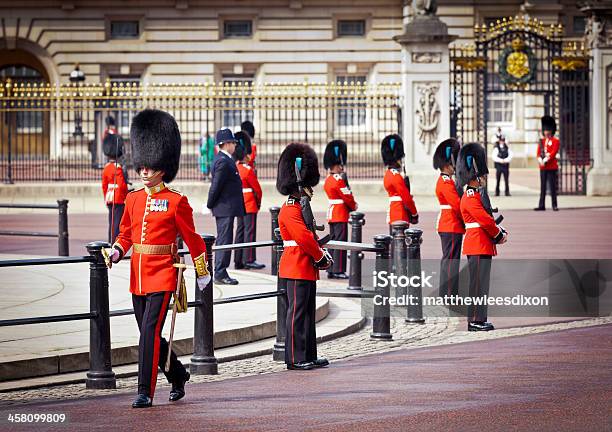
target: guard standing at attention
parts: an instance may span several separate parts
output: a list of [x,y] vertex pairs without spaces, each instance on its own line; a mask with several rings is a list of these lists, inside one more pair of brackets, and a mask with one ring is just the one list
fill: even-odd
[[318,184],[320,178],[316,153],[312,148],[304,144],[292,143],[287,146],[281,155],[278,164],[276,188],[280,194],[288,196],[279,213],[278,222],[284,248],[279,264],[279,282],[286,291],[288,302],[286,322],[285,359],[288,370],[306,370],[329,365],[327,359],[317,357],[315,321],[316,303],[316,282],[319,277],[319,270],[329,268],[333,262],[329,253],[321,247],[314,231],[316,225],[311,213],[310,202],[313,193],[312,188]]
[[[174,266],[179,260],[176,239],[178,233],[188,246],[195,267],[198,287],[203,290],[211,280],[207,267],[205,243],[195,230],[192,210],[185,196],[167,186],[176,176],[179,166],[181,146],[181,139],[178,126],[172,116],[163,111],[147,109],[134,116],[130,136],[134,166],[145,187],[129,193],[126,200],[126,210],[121,221],[120,233],[109,254],[110,261],[117,263],[132,248],[130,282],[134,311],[140,333],[139,346],[138,395],[132,404],[132,408],[146,408],[152,405],[157,381],[158,367],[164,368],[168,354],[168,343],[161,335],[171,296],[177,287],[178,269]],[[184,386],[190,375],[172,351],[169,369],[162,371],[172,385],[169,400],[176,401],[185,396]]]
[[[256,175],[255,171],[249,164],[249,159],[251,151],[251,141],[249,136],[245,131],[240,131],[235,134],[237,142],[236,148],[233,155],[236,160],[238,170],[242,183],[242,192],[245,208],[245,215],[237,218],[236,236],[235,243],[256,242],[256,236],[257,214],[261,206],[262,194],[262,189]],[[249,248],[235,250],[234,255],[234,264],[236,269],[253,269],[257,270],[265,268],[266,265],[256,262],[256,248]]]
[[384,178],[384,187],[388,194],[389,198],[389,206],[387,216],[387,222],[392,233],[391,224],[396,221],[401,220],[409,223],[418,224],[418,215],[416,206],[410,191],[410,186],[408,177],[400,172],[402,165],[402,160],[405,155],[403,146],[403,142],[400,136],[395,134],[386,136],[383,140],[381,146],[381,153],[383,161],[387,169]]
[[[348,228],[349,212],[357,210],[357,204],[350,188],[344,168],[347,160],[347,146],[345,142],[341,140],[334,140],[327,144],[324,154],[324,166],[328,171],[328,175],[324,184],[324,189],[327,195],[329,207],[327,213],[327,219],[330,229],[330,239],[338,241],[348,241]],[[334,263],[327,271],[329,279],[349,279],[346,273],[347,263],[347,251],[334,249],[331,253]]]
[[125,208],[125,201],[128,191],[128,181],[127,170],[118,161],[123,154],[123,139],[117,133],[108,133],[103,141],[103,153],[109,159],[102,172],[102,188],[105,201],[109,213],[108,220],[108,235],[109,243],[113,243],[118,235],[120,222]]
[[246,132],[249,136],[251,140],[251,151],[248,164],[254,169],[255,167],[255,161],[257,153],[257,146],[255,140],[255,128],[252,122],[248,120],[241,123],[241,131]]
[[441,239],[442,255],[440,270],[440,278],[439,293],[441,297],[458,295],[459,282],[459,268],[462,242],[465,231],[460,206],[460,194],[453,178],[456,163],[460,147],[459,143],[453,137],[444,141],[437,146],[433,158],[434,169],[440,170],[440,175],[437,181],[435,192],[439,202],[440,210],[436,222],[436,229]]
[[540,180],[541,186],[539,204],[534,210],[541,211],[545,211],[545,199],[547,184],[550,189],[553,210],[558,212],[557,199],[557,186],[558,164],[557,157],[560,147],[560,142],[558,138],[554,136],[556,129],[556,123],[553,117],[546,115],[541,118],[541,122],[543,138],[541,138],[538,148],[537,158],[540,170]]
[[[507,242],[508,234],[502,227],[497,225],[492,215],[492,211],[483,204],[483,198],[480,188],[486,188],[488,172],[485,149],[479,143],[470,143],[462,147],[458,155],[457,168],[457,178],[460,184],[467,184],[466,190],[461,199],[460,205],[462,217],[465,224],[466,232],[463,244],[463,255],[467,255],[470,279],[469,290],[469,295],[472,299],[488,297],[492,257],[497,254],[496,245]],[[487,303],[474,306],[472,302],[468,307],[468,331],[489,331],[494,329],[493,325],[487,321]]]

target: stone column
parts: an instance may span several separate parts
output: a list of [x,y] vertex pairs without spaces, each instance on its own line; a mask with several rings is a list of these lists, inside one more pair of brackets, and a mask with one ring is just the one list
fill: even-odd
[[450,131],[449,99],[450,91],[449,56],[449,44],[457,37],[448,34],[448,27],[435,14],[435,6],[429,9],[419,10],[411,7],[406,9],[411,15],[408,23],[404,25],[404,33],[393,38],[402,48],[402,62],[401,66],[403,101],[402,122],[403,127],[402,134],[406,155],[405,160],[406,170],[411,179],[412,194],[430,193],[435,182],[436,174],[432,167],[432,159],[435,148],[439,142],[449,137]]

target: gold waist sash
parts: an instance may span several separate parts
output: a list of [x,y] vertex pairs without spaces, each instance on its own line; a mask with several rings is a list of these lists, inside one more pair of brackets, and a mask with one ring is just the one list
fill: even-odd
[[133,244],[133,252],[148,255],[175,255],[177,251],[176,244],[163,245],[143,244]]

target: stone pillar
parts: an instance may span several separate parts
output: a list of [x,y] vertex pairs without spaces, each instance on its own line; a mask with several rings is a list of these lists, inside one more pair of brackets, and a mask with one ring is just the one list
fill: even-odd
[[402,47],[401,67],[402,81],[402,89],[404,100],[402,115],[402,135],[406,155],[405,160],[407,174],[411,177],[412,194],[430,193],[435,182],[436,174],[432,167],[432,156],[438,143],[450,136],[449,96],[450,92],[449,44],[457,37],[448,34],[448,27],[435,14],[435,7],[428,10],[420,10],[413,8],[406,9],[411,15],[403,33],[392,38]]
[[586,6],[581,10],[588,15],[586,37],[592,51],[591,124],[590,132],[591,150],[591,157],[593,161],[593,167],[589,172],[587,178],[587,195],[612,195],[612,27],[612,1],[608,0]]

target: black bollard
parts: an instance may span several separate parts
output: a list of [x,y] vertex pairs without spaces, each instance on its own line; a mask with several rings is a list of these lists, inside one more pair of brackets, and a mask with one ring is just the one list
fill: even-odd
[[[390,332],[390,309],[389,302],[386,301],[379,305],[374,304],[373,323],[373,328],[370,337],[376,339],[391,340],[392,336]],[[389,272],[390,251],[391,237],[388,235],[378,235],[374,237],[374,244],[377,249],[376,256],[376,272]],[[388,286],[384,287],[375,286],[375,295],[381,297],[380,300],[388,300],[390,291]]]
[[[421,276],[421,260],[420,249],[422,241],[422,230],[414,228],[410,228],[405,230],[407,248],[408,268],[408,277]],[[409,285],[407,294],[415,301],[408,304],[406,322],[416,324],[424,324],[422,304],[423,299],[422,292],[422,287],[419,285],[415,286]]]
[[[392,258],[391,259],[392,273],[398,277],[407,275],[407,261],[406,240],[405,231],[408,227],[408,223],[404,221],[396,221],[391,224],[393,237],[391,251]],[[405,287],[400,287],[398,286],[395,293],[390,294],[399,298],[405,295],[406,291]]]
[[[276,332],[276,340],[273,349],[273,361],[285,361],[285,344],[286,322],[286,317],[288,305],[288,302],[286,294],[286,287],[281,279],[277,276],[277,290],[284,293],[277,296],[277,309]],[[273,239],[281,241],[281,242],[277,247],[277,259],[279,259],[283,252],[282,240],[280,236],[280,231],[277,229],[273,234]]]
[[[278,216],[280,211],[280,207],[273,206],[269,208],[271,216],[271,239],[274,240],[275,238],[275,229],[279,227],[278,222]],[[278,271],[278,258],[279,256],[276,250],[277,246],[271,246],[271,275],[277,275]]]
[[[350,251],[350,260],[349,279],[348,290],[363,290],[362,283],[362,262],[364,255],[362,251]],[[364,214],[359,212],[350,212],[351,236],[351,242],[358,243],[362,243],[362,228],[365,224]]]
[[58,256],[69,256],[69,244],[68,221],[68,215],[67,210],[69,201],[66,198],[61,200],[57,200],[59,213],[58,248]]
[[202,234],[202,238],[206,244],[208,269],[210,273],[211,280],[205,290],[200,292],[196,281],[195,290],[195,300],[202,303],[195,307],[193,347],[194,351],[190,363],[190,373],[196,375],[214,375],[218,373],[218,363],[214,353],[214,332],[213,309],[213,284],[214,276],[213,271],[214,267],[212,250],[215,240],[215,236],[207,234]]
[[89,370],[86,375],[86,389],[116,389],[116,374],[112,371],[111,352],[110,318],[109,313],[108,271],[102,253],[102,248],[111,247],[108,243],[99,241],[87,244],[86,249],[93,259],[90,263],[90,311],[96,315],[90,321]]

